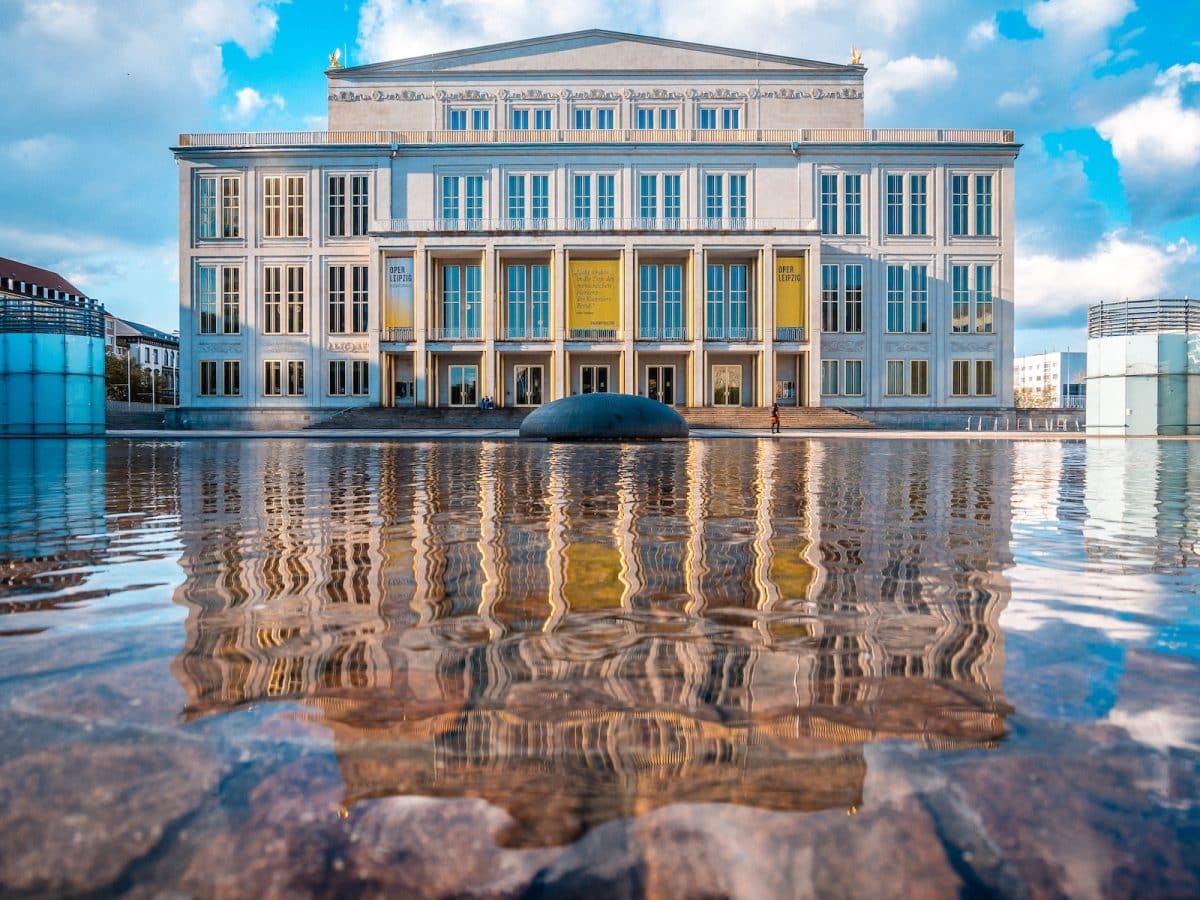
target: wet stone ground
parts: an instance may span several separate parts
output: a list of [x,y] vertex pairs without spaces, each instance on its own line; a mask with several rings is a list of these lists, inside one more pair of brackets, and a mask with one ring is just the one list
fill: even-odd
[[0,778],[0,896],[733,896],[1187,897],[1200,895],[1200,610],[1200,455],[1187,443],[826,442],[716,441],[657,446],[556,448],[517,444],[176,443],[8,442],[0,514]]

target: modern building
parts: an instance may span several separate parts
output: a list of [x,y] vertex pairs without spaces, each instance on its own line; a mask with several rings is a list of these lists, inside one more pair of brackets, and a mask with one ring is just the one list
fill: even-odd
[[597,30],[592,30],[328,71],[328,132],[182,134],[179,139],[182,402],[193,414],[265,422],[268,412],[298,417],[354,406],[472,406],[488,395],[500,406],[532,406],[573,393],[623,390],[687,406],[835,405],[849,407],[998,407],[1012,404],[1014,136],[1005,130],[864,128],[864,68]]
[[1087,431],[1094,434],[1125,435],[1167,435],[1200,434],[1200,299],[1149,299],[1096,304],[1089,309],[1087,368]]
[[0,435],[103,434],[105,426],[104,391],[104,308],[56,272],[0,257]]
[[1042,353],[1016,358],[1014,362],[1014,397],[1018,406],[1036,406],[1083,409],[1085,405],[1087,362],[1087,352],[1058,351]]

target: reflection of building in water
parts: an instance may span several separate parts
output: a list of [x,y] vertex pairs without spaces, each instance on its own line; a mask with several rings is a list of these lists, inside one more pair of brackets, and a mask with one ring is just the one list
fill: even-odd
[[187,715],[201,715],[272,696],[307,700],[333,730],[350,801],[393,793],[487,796],[514,815],[514,843],[562,841],[608,818],[679,800],[738,802],[774,808],[811,809],[860,803],[866,741],[900,736],[938,746],[988,746],[1003,736],[1002,645],[995,619],[1008,594],[999,568],[1007,556],[1008,461],[971,445],[917,445],[900,458],[890,446],[728,441],[617,447],[455,443],[373,446],[264,444],[196,458],[184,466],[185,582],[177,598],[189,607],[187,643],[174,668],[188,695]]
[[102,439],[9,438],[0,440],[0,561],[4,570],[0,580],[0,613],[38,610],[64,602],[58,592],[85,584],[90,571],[101,561],[109,542],[105,515],[106,445]]

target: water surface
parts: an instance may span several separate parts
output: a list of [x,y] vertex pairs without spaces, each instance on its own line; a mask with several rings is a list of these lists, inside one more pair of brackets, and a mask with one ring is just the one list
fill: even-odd
[[812,894],[1195,895],[1200,892],[1200,607],[1200,443],[1169,441],[827,440],[703,440],[630,446],[509,443],[0,441],[0,893],[183,893],[224,896],[386,894],[757,896]]

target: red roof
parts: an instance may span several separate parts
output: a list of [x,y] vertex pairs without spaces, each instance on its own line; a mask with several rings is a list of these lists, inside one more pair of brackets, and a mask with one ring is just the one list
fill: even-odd
[[24,282],[29,285],[34,285],[47,288],[52,291],[59,291],[80,297],[87,297],[85,293],[55,272],[16,261],[8,258],[0,257],[0,279],[11,279],[15,282]]

